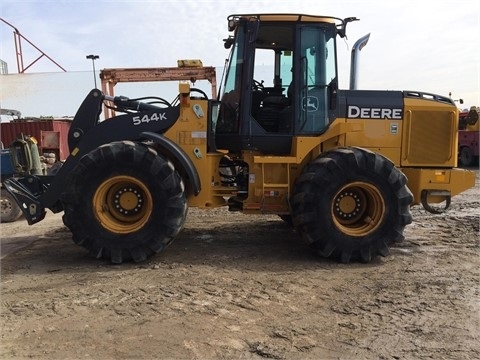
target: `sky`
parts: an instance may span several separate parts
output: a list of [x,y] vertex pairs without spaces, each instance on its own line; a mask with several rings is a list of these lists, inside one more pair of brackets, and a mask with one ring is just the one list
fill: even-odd
[[[349,88],[350,52],[356,40],[370,32],[370,41],[362,50],[359,65],[358,89],[423,91],[465,100],[461,108],[480,105],[480,2],[473,0],[415,0],[374,0],[358,1],[328,0],[277,1],[163,0],[74,0],[0,0],[0,17],[12,25],[26,38],[69,72],[92,70],[92,61],[85,58],[91,53],[100,57],[95,62],[95,68],[162,67],[176,66],[178,59],[201,59],[205,66],[222,66],[229,52],[223,47],[223,39],[227,37],[227,16],[231,14],[254,13],[297,13],[334,16],[339,18],[356,17],[361,20],[347,25],[347,40],[338,39],[340,88]],[[0,59],[7,62],[10,75],[17,72],[17,65],[13,29],[0,20]],[[59,72],[63,71],[43,56],[26,73]],[[37,50],[22,39],[23,65],[27,66],[41,55]]]

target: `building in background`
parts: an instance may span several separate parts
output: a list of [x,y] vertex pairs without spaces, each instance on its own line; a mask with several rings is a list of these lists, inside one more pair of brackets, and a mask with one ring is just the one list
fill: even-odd
[[0,74],[3,75],[8,74],[8,66],[7,62],[4,61],[0,59]]

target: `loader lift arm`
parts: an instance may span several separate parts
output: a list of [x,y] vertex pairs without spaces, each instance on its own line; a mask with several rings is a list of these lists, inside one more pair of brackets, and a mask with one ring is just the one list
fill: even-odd
[[[175,123],[179,115],[179,106],[160,107],[156,105],[138,101],[121,96],[113,97],[104,95],[99,89],[92,89],[80,107],[74,119],[68,135],[70,155],[55,176],[31,176],[21,179],[12,178],[5,181],[5,187],[15,198],[30,225],[43,220],[46,207],[55,212],[59,212],[63,210],[60,198],[68,179],[68,175],[75,167],[84,155],[101,146],[115,141],[132,140],[140,141],[148,139],[158,142],[162,140],[162,134]],[[200,187],[198,176],[192,167],[181,160],[186,158],[181,156],[182,150],[166,138],[164,143],[168,143],[171,150],[180,158],[180,162],[186,166],[188,175],[192,178],[193,192],[197,195]],[[111,101],[116,107],[116,111],[122,111],[127,113],[100,123],[99,118],[104,100]],[[150,119],[147,123],[140,119]]]

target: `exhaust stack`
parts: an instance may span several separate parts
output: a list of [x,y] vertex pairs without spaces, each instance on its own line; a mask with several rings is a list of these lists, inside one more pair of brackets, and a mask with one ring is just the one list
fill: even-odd
[[357,87],[357,65],[358,61],[359,53],[368,42],[370,35],[370,33],[369,33],[356,41],[352,49],[351,56],[350,79],[350,90],[355,90]]

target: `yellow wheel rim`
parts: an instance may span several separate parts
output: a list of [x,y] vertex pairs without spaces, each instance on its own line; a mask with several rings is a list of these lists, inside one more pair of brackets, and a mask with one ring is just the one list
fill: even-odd
[[102,182],[98,187],[93,197],[93,208],[95,216],[104,228],[114,233],[122,233],[120,234],[135,232],[143,227],[150,217],[153,207],[153,200],[150,192],[144,183],[135,178],[130,176],[121,175],[109,178]]
[[335,194],[331,209],[331,214],[334,222],[338,229],[349,236],[359,237],[368,235],[377,229],[383,219],[386,208],[383,198],[378,188],[369,183],[361,182],[354,182],[345,186]]

